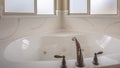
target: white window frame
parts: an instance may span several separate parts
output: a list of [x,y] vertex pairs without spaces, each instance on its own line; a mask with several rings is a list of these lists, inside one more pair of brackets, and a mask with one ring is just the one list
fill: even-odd
[[87,13],[70,13],[70,0],[68,0],[68,15],[118,15],[118,0],[117,1],[117,14],[91,14],[91,4],[90,6],[91,0],[87,0]]
[[87,0],[87,13],[70,13],[70,0],[68,0],[68,14],[71,15],[86,15],[90,14],[90,9],[89,11],[90,7],[90,3],[89,5],[90,1],[91,0]]
[[19,13],[21,12],[17,13],[19,12],[5,12],[5,0],[4,1],[4,5],[3,9],[4,7],[3,11],[3,15],[36,15],[34,16],[39,15],[56,15],[56,0],[54,0],[54,8],[53,11],[54,9],[54,14],[37,14],[37,0],[34,0],[34,13],[29,13],[25,12]]

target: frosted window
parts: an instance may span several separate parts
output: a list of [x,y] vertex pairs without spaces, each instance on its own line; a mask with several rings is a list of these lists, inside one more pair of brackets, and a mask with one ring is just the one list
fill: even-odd
[[117,0],[91,0],[91,14],[117,14]]
[[87,0],[70,0],[70,13],[87,13]]
[[54,14],[54,0],[37,0],[37,14]]
[[34,0],[5,0],[5,12],[9,12],[22,13],[34,13]]

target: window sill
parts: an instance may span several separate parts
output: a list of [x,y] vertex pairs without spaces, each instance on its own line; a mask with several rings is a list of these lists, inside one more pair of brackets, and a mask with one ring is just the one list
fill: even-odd
[[18,14],[14,15],[16,14],[10,15],[6,15],[4,14],[0,17],[53,17],[53,18],[57,16],[58,15],[51,15],[53,14],[49,15],[51,14],[46,15],[48,14],[40,15],[24,15],[26,14],[22,15],[24,14],[19,15],[21,14],[17,15]]
[[71,14],[73,15],[66,15],[63,17],[92,17],[90,18],[99,17],[120,17],[120,15],[116,14],[112,14],[108,15],[110,14],[102,15],[104,14],[100,15],[75,15]]

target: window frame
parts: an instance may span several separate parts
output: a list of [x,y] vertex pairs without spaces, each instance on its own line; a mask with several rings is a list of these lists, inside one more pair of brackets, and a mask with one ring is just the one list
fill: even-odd
[[54,4],[54,10],[53,8],[54,12],[53,13],[55,14],[37,14],[37,0],[34,0],[34,13],[30,13],[24,12],[20,13],[22,12],[5,12],[5,0],[3,2],[4,7],[3,5],[3,13],[1,14],[6,15],[31,15],[35,16],[44,15],[56,15],[56,0],[54,0],[53,6]]
[[87,0],[87,13],[70,13],[70,0],[68,0],[68,15],[94,15],[92,16],[97,15],[103,16],[106,15],[118,15],[118,3],[119,5],[118,0],[117,1],[117,14],[91,14],[91,0]]
[[87,15],[90,13],[89,9],[90,7],[89,4],[90,6],[89,1],[91,0],[87,0],[87,13],[70,13],[70,0],[68,0],[68,15]]

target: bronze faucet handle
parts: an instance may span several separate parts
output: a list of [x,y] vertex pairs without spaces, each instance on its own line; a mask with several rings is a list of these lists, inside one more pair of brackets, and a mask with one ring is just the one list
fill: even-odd
[[63,58],[62,61],[62,63],[61,68],[67,68],[66,63],[66,62],[64,54],[63,56],[57,55],[53,56],[56,58]]
[[102,54],[103,54],[103,51],[98,51],[100,52],[96,53],[97,55]]
[[95,65],[99,65],[98,60],[97,54],[98,55],[103,53],[103,51],[101,51],[97,53],[94,53],[93,64]]
[[57,55],[53,56],[56,58],[63,58],[63,56]]

